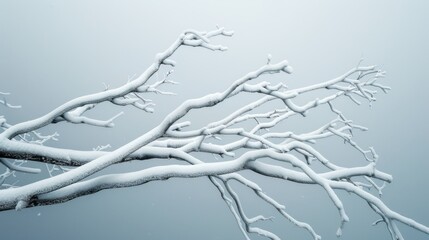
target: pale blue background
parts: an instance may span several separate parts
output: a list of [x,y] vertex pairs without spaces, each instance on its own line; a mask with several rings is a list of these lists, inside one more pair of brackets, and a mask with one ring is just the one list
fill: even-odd
[[[256,1],[100,1],[0,1],[0,90],[14,93],[7,100],[23,106],[22,110],[0,110],[13,123],[37,117],[71,98],[103,90],[103,82],[117,87],[135,73],[141,73],[151,62],[156,53],[165,49],[184,29],[211,30],[218,24],[236,31],[234,38],[214,40],[229,47],[229,52],[221,53],[198,49],[182,49],[173,57],[178,63],[173,79],[182,83],[167,89],[178,92],[180,96],[156,98],[158,104],[154,116],[129,108],[125,109],[126,115],[117,120],[115,129],[101,129],[84,126],[58,126],[43,130],[47,133],[58,130],[61,141],[52,145],[88,150],[95,146],[109,143],[114,147],[118,147],[156,125],[165,115],[185,99],[224,89],[233,80],[265,63],[267,54],[272,53],[274,62],[287,58],[296,71],[293,75],[276,77],[274,81],[282,80],[291,86],[301,86],[332,78],[355,66],[363,55],[366,64],[378,64],[389,73],[385,83],[394,89],[387,95],[381,94],[371,110],[366,105],[355,107],[352,103],[341,102],[341,108],[348,117],[370,128],[370,132],[355,136],[363,146],[374,146],[381,157],[378,168],[394,175],[394,182],[385,189],[383,199],[393,209],[429,226],[428,161],[428,71],[429,40],[427,16],[429,5],[425,0],[407,1],[309,1]],[[176,179],[128,189],[107,191],[59,205],[0,213],[0,239],[243,239],[234,219],[214,188],[206,179]],[[312,224],[325,239],[335,239],[335,232],[339,222],[337,211],[320,188],[313,186],[304,186],[254,177],[266,191],[285,204],[293,215]],[[345,193],[340,193],[351,219],[344,232],[343,239],[390,239],[384,226],[371,227],[371,223],[378,218],[365,203]],[[310,239],[307,233],[291,225],[246,190],[236,185],[250,213],[263,213],[276,216],[276,222],[269,222],[266,226],[285,239]],[[359,155],[337,140],[320,144],[320,152],[337,161],[344,161],[349,158],[359,159]],[[191,114],[196,124],[219,118],[216,111]],[[429,238],[413,229],[400,225],[405,237],[412,240]],[[107,104],[93,114],[102,117],[108,117],[122,109]],[[225,113],[248,101],[246,97],[216,109]],[[315,111],[305,122],[311,125],[318,115],[326,121],[334,116]],[[304,121],[297,119],[283,126],[305,131]],[[142,168],[141,164],[130,164],[130,168]]]

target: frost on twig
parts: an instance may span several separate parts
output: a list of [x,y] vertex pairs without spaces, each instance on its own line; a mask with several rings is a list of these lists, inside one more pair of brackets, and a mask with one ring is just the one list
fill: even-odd
[[[172,178],[191,178],[204,177],[209,179],[232,214],[246,240],[256,235],[269,239],[280,239],[282,233],[275,233],[255,224],[261,221],[276,221],[273,217],[260,214],[251,217],[230,182],[235,181],[252,191],[256,197],[262,200],[294,225],[306,231],[311,239],[322,239],[315,227],[290,215],[284,205],[263,191],[256,181],[241,175],[241,170],[248,170],[256,174],[301,184],[319,185],[325,192],[338,212],[340,223],[336,235],[341,236],[345,224],[350,220],[347,214],[348,206],[344,205],[337,191],[350,192],[363,201],[381,218],[374,223],[384,222],[392,239],[404,239],[396,226],[398,221],[429,235],[429,228],[388,208],[378,197],[372,194],[371,189],[375,189],[379,196],[392,179],[390,175],[377,169],[378,155],[373,147],[365,147],[353,139],[354,132],[369,130],[349,119],[336,107],[335,100],[345,98],[358,105],[365,101],[371,103],[376,100],[377,90],[387,92],[390,88],[379,83],[386,73],[373,66],[357,66],[338,77],[315,84],[291,89],[286,86],[287,76],[294,70],[286,60],[274,62],[270,53],[265,64],[239,78],[223,91],[186,101],[168,115],[154,128],[115,150],[109,144],[96,147],[89,151],[46,146],[47,140],[57,140],[58,133],[46,136],[39,133],[41,127],[61,122],[106,127],[114,127],[114,121],[121,113],[104,120],[87,116],[86,114],[103,102],[124,107],[131,106],[150,113],[154,112],[155,103],[149,98],[151,94],[168,95],[177,94],[163,89],[170,84],[179,84],[171,78],[177,65],[172,57],[177,49],[188,46],[224,52],[227,48],[214,42],[216,36],[232,36],[232,32],[218,26],[215,30],[206,32],[193,30],[185,30],[170,47],[155,56],[153,63],[138,77],[129,77],[125,84],[115,89],[106,84],[103,91],[70,100],[41,117],[13,125],[7,123],[5,117],[0,117],[0,125],[4,131],[0,134],[0,161],[6,169],[0,176],[0,210],[6,210],[56,204],[107,189],[129,187]],[[206,122],[202,127],[194,127],[191,121],[184,120],[190,111],[226,104],[229,99],[237,99],[247,92],[261,97],[255,101],[250,102],[218,119]],[[336,138],[346,143],[362,154],[362,166],[351,167],[345,162],[325,157],[318,149],[318,140],[327,138]],[[324,109],[332,114],[332,120],[309,132],[298,132],[291,129],[284,129],[282,123],[293,117],[310,117],[314,108]],[[24,166],[30,162],[45,164],[50,177],[21,186],[14,186],[4,181],[18,172],[38,173],[42,170]],[[172,161],[151,167],[113,174],[103,174],[101,170],[130,161],[152,160],[156,163],[162,159],[174,159],[186,163],[179,165]],[[258,81],[261,75],[280,74],[286,80],[276,84],[265,81]],[[300,104],[298,99],[302,96],[312,96],[321,90],[326,91],[325,95]]]
[[0,97],[2,97],[2,99],[0,99],[0,104],[5,106],[9,108],[21,108],[21,106],[20,105],[16,105],[10,104],[7,100],[6,96],[11,94],[7,92],[0,92]]

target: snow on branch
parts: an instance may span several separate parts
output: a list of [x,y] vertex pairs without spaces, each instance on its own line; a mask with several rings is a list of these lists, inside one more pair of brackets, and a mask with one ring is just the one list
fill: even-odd
[[21,106],[20,105],[16,105],[10,104],[7,100],[5,96],[10,95],[10,93],[6,92],[0,92],[0,95],[2,95],[2,99],[0,99],[0,104],[5,106],[9,108],[21,108]]
[[[320,83],[293,89],[288,88],[284,82],[275,84],[265,81],[258,81],[259,76],[267,74],[282,74],[285,79],[294,71],[286,60],[275,63],[269,54],[266,64],[236,80],[222,92],[213,93],[199,98],[187,100],[166,116],[156,127],[116,149],[110,151],[111,145],[101,145],[87,151],[47,146],[48,140],[57,140],[58,134],[44,135],[39,132],[42,127],[60,122],[106,127],[114,127],[114,121],[122,112],[103,121],[84,115],[104,102],[124,107],[131,106],[150,113],[154,112],[154,102],[144,96],[152,94],[171,95],[175,93],[159,89],[164,85],[178,83],[170,79],[177,64],[171,58],[177,49],[183,46],[199,47],[211,50],[225,51],[226,47],[213,43],[213,36],[233,36],[232,32],[219,27],[212,31],[206,32],[187,30],[180,34],[174,43],[163,52],[156,55],[153,63],[138,77],[129,79],[123,86],[111,89],[106,85],[104,91],[72,99],[39,118],[12,125],[6,122],[5,117],[0,117],[0,125],[3,131],[0,135],[0,162],[6,170],[0,176],[0,211],[56,204],[108,189],[129,187],[172,178],[208,178],[230,210],[245,238],[250,239],[255,234],[270,239],[280,239],[279,234],[254,225],[260,221],[274,221],[273,217],[261,215],[249,216],[237,193],[230,183],[235,181],[253,191],[256,197],[261,199],[294,225],[306,231],[312,239],[322,239],[314,227],[290,215],[285,206],[270,196],[254,181],[241,175],[241,171],[246,170],[271,178],[277,178],[299,184],[314,184],[322,188],[338,211],[340,222],[337,235],[341,236],[344,225],[350,220],[347,214],[348,206],[344,205],[337,192],[346,191],[365,201],[380,218],[374,223],[385,222],[392,239],[404,239],[396,226],[398,221],[429,235],[429,228],[388,208],[379,198],[370,192],[373,187],[380,196],[386,184],[392,182],[392,176],[377,169],[378,156],[373,147],[363,147],[353,139],[353,132],[369,130],[349,119],[334,105],[337,98],[346,98],[358,105],[363,101],[374,102],[379,89],[386,93],[390,88],[377,82],[386,74],[374,66],[356,66],[340,76]],[[182,120],[190,112],[223,104],[250,92],[261,97],[257,100],[249,103],[221,118],[207,123],[203,127],[194,128],[191,121]],[[317,140],[336,137],[362,154],[363,162],[362,166],[348,167],[340,166],[347,163],[335,159],[328,159],[318,150]],[[280,124],[293,116],[310,117],[312,109],[320,107],[331,113],[332,120],[313,130],[306,132],[297,132],[292,129],[283,129]],[[109,167],[131,161],[159,160],[172,159],[186,163],[180,165],[174,162],[123,173],[94,175]],[[30,162],[46,164],[49,177],[21,186],[5,182],[17,172],[40,174],[41,169],[24,166]],[[323,97],[311,99],[302,105],[297,99],[304,95],[321,90],[326,92]],[[156,77],[164,67],[167,73],[160,79]],[[319,162],[324,169],[314,167],[314,162]],[[273,102],[281,103],[283,107],[275,108]],[[13,107],[4,100],[0,102],[9,107]],[[270,162],[260,161],[269,158]],[[379,186],[375,181],[384,183]]]

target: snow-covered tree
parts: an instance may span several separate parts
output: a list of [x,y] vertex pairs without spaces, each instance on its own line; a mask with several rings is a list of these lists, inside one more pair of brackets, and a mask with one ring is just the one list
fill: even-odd
[[[154,103],[144,95],[151,93],[166,95],[175,94],[161,89],[164,85],[177,83],[170,78],[176,63],[170,58],[178,49],[186,46],[204,48],[216,51],[226,51],[226,47],[212,43],[212,38],[219,36],[232,36],[233,32],[219,28],[208,32],[185,30],[170,47],[155,56],[154,62],[142,74],[119,87],[111,89],[107,86],[104,91],[72,99],[39,118],[16,124],[7,123],[5,116],[0,117],[0,125],[3,131],[0,135],[0,160],[5,170],[0,176],[0,211],[56,204],[107,189],[130,187],[169,178],[208,178],[217,190],[231,212],[245,238],[250,239],[253,233],[272,239],[280,239],[276,234],[257,226],[253,223],[272,219],[262,215],[248,217],[237,193],[230,184],[234,181],[252,190],[256,198],[260,198],[295,225],[307,231],[314,240],[321,238],[312,226],[291,216],[283,205],[263,191],[257,182],[241,175],[241,171],[248,170],[264,176],[302,184],[315,184],[323,189],[339,212],[340,224],[336,235],[341,236],[344,224],[349,221],[346,208],[337,194],[340,190],[348,192],[367,203],[381,218],[373,224],[384,223],[392,239],[403,239],[396,224],[400,222],[425,233],[429,234],[429,228],[390,209],[371,190],[381,195],[382,190],[393,178],[376,168],[378,157],[373,147],[365,149],[353,140],[353,131],[367,131],[365,127],[353,123],[334,105],[337,98],[346,98],[359,105],[361,100],[373,102],[378,89],[386,93],[390,88],[378,82],[386,74],[374,66],[357,66],[338,77],[312,85],[290,89],[284,83],[274,84],[257,80],[263,74],[291,74],[293,70],[287,61],[274,63],[270,54],[266,64],[236,80],[225,90],[194,99],[187,100],[166,116],[159,125],[137,138],[112,151],[107,151],[109,146],[102,146],[89,151],[52,147],[45,143],[57,139],[58,133],[47,135],[40,132],[41,127],[62,122],[103,127],[114,127],[113,121],[123,113],[106,120],[96,119],[85,114],[104,102],[122,106],[132,106],[149,113],[153,112]],[[209,108],[219,104],[227,104],[230,99],[238,98],[246,93],[261,95],[260,99],[249,103],[215,121],[208,119],[204,127],[198,128],[183,120],[188,113],[203,108]],[[316,148],[316,141],[325,138],[339,138],[362,154],[362,166],[344,167],[326,158]],[[299,133],[277,126],[282,122],[295,115],[307,117],[313,109],[323,107],[334,116],[332,120],[312,131]],[[170,163],[125,173],[109,174],[100,174],[101,170],[131,161],[150,160],[175,159]],[[29,184],[19,186],[8,180],[17,172],[37,174],[42,170],[29,162],[44,164],[50,177],[36,180]],[[322,92],[321,97],[310,100],[303,104],[298,104],[296,100],[299,96],[313,96]],[[4,98],[0,102],[7,107],[20,108],[6,101],[6,93],[0,93]],[[153,79],[159,71],[167,71],[162,79]],[[186,164],[176,164],[181,161]]]

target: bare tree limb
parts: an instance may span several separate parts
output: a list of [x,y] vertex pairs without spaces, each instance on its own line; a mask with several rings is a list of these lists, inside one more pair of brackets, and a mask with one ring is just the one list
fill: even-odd
[[[57,141],[59,134],[55,133],[45,135],[40,132],[42,127],[61,122],[102,127],[114,127],[114,122],[123,112],[104,120],[86,116],[88,112],[105,102],[123,107],[131,106],[152,114],[155,104],[146,94],[176,95],[163,89],[165,85],[178,83],[170,79],[177,62],[171,58],[178,49],[184,46],[204,48],[215,51],[226,51],[226,47],[211,42],[215,36],[232,36],[233,32],[218,27],[214,31],[205,32],[186,30],[163,52],[156,55],[153,63],[138,77],[132,77],[122,86],[112,89],[106,84],[104,91],[72,99],[39,118],[12,125],[1,115],[0,122],[0,162],[5,170],[0,176],[0,211],[56,204],[68,201],[103,190],[136,186],[150,182],[175,178],[208,178],[220,194],[221,199],[226,203],[245,239],[251,239],[253,233],[269,239],[280,239],[279,235],[261,227],[257,227],[254,223],[275,219],[261,214],[250,216],[230,182],[235,181],[247,188],[294,225],[308,232],[312,239],[320,240],[321,236],[310,225],[291,216],[283,205],[263,191],[257,182],[243,176],[241,172],[246,170],[256,174],[301,184],[313,184],[322,188],[338,211],[340,222],[337,235],[341,236],[343,227],[349,220],[347,208],[336,191],[340,190],[350,192],[367,203],[372,210],[381,217],[373,225],[384,222],[392,239],[404,239],[395,223],[400,222],[429,235],[429,228],[388,208],[382,200],[370,192],[371,187],[381,196],[383,188],[392,181],[392,176],[377,169],[378,156],[373,147],[364,147],[353,139],[354,131],[368,131],[366,127],[356,124],[336,108],[335,99],[345,98],[358,105],[364,100],[370,103],[376,100],[377,89],[387,93],[390,88],[377,82],[386,75],[374,66],[357,66],[338,77],[312,85],[290,89],[283,83],[272,84],[266,81],[257,81],[260,76],[268,74],[291,74],[293,69],[286,60],[274,64],[270,53],[266,64],[242,76],[223,91],[186,101],[169,114],[154,128],[116,149],[110,149],[110,145],[99,146],[87,151],[48,146],[49,141]],[[260,96],[258,100],[248,103],[222,118],[208,122],[200,128],[194,128],[191,121],[183,120],[190,111],[217,106],[240,97],[244,94],[254,94]],[[343,141],[361,154],[364,162],[361,166],[347,167],[347,158],[340,161],[326,158],[318,149],[317,141],[327,138],[336,138]],[[281,127],[280,123],[294,116],[308,117],[314,108],[324,108],[334,116],[332,120],[308,132],[297,132]],[[154,166],[122,173],[104,174],[100,171],[109,167],[131,161],[151,161],[158,162],[162,159],[172,161]],[[36,174],[42,172],[41,168],[25,165],[29,162],[45,164],[49,177],[21,186],[9,181],[20,172]],[[313,99],[298,105],[300,96],[325,90],[325,96]],[[4,98],[0,103],[10,108],[19,107],[9,104]],[[163,68],[168,69],[162,78],[157,78]],[[273,102],[282,103],[282,108],[274,107]],[[319,162],[323,169],[314,166],[313,161]],[[4,96],[9,94],[0,92]]]

